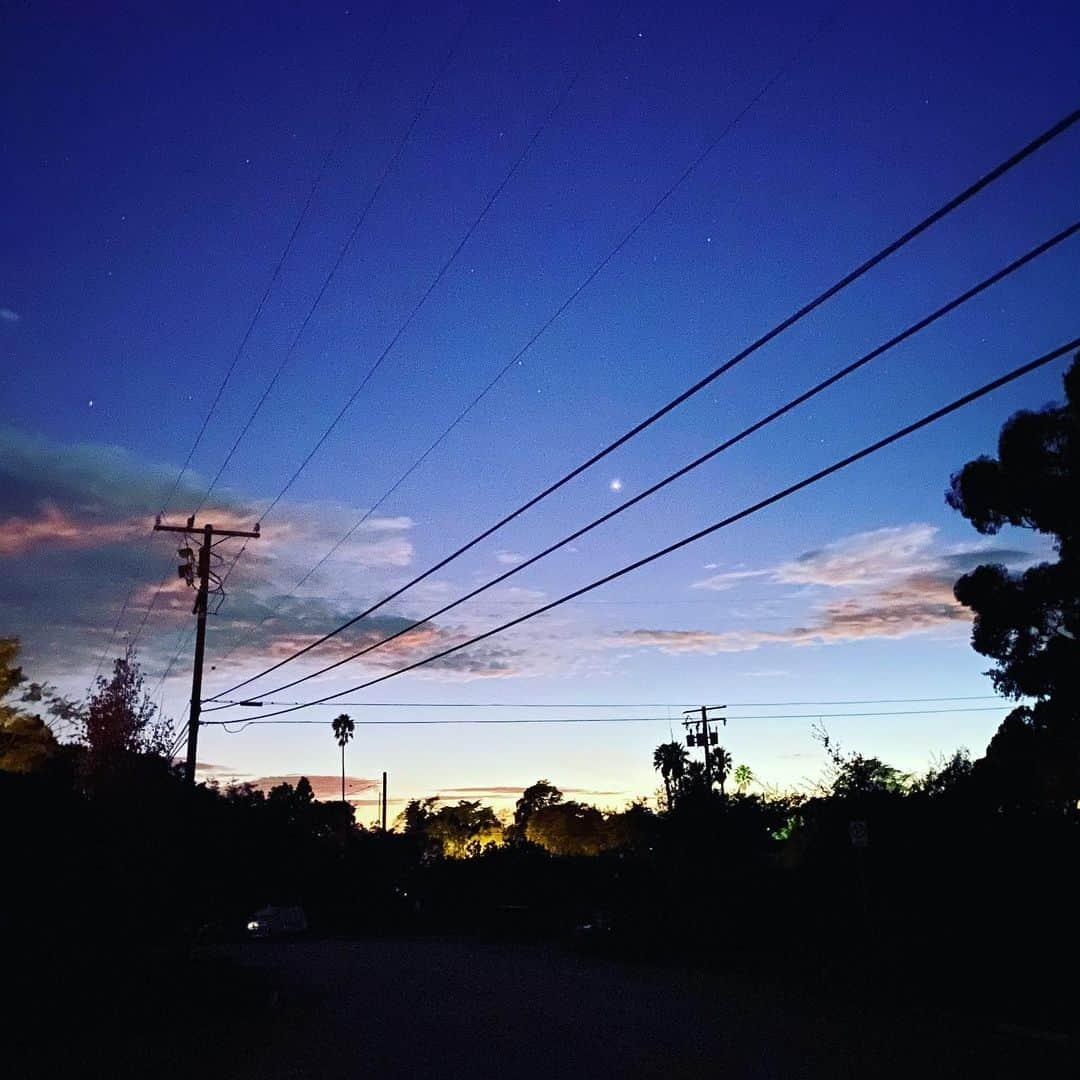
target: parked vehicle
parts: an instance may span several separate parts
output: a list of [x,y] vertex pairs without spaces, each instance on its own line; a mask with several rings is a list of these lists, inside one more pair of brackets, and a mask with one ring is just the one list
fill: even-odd
[[247,931],[252,938],[262,939],[295,936],[308,932],[308,924],[303,908],[295,906],[267,906],[254,913],[247,922]]

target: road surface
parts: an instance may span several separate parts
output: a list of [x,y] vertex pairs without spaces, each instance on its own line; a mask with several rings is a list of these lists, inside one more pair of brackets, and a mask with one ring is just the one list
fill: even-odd
[[619,964],[550,947],[435,940],[416,941],[312,941],[220,947],[217,954],[256,972],[269,997],[257,1037],[238,1050],[207,1047],[203,1075],[278,1078],[495,1078],[499,1080],[710,1077],[767,1078],[1064,1076],[1071,1047],[1044,1033],[1002,1030],[938,1016],[916,1017],[835,1004],[808,991],[745,984],[739,979]]

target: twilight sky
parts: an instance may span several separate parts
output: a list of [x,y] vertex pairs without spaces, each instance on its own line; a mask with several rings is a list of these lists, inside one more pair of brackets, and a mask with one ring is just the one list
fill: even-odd
[[[529,153],[451,266],[243,555],[209,635],[206,693],[214,693],[311,640],[452,550],[654,410],[1075,107],[1080,97],[1076,4],[770,5],[735,14],[709,4],[588,3],[385,5],[342,1],[332,5],[21,5],[5,18],[0,241],[0,633],[22,637],[27,670],[78,694],[88,685],[130,590],[113,654],[133,639],[168,713],[179,717],[189,692],[191,593],[173,580],[144,620],[147,605],[176,562],[168,538],[148,538],[329,153],[308,211],[166,514],[177,521],[195,509],[278,367],[281,372],[203,509],[216,524],[255,522],[356,390],[521,153]],[[637,724],[360,727],[347,759],[362,801],[365,779],[389,769],[394,795],[502,796],[542,776],[605,806],[655,790],[650,752],[688,704],[734,702],[723,742],[765,780],[786,786],[820,773],[821,755],[808,730],[817,717],[846,745],[916,770],[962,743],[980,752],[1006,709],[986,700],[836,706],[767,704],[989,695],[950,582],[981,559],[1019,566],[1048,552],[1035,535],[979,536],[942,501],[950,472],[993,444],[1009,413],[1058,399],[1064,360],[805,493],[484,645],[346,700],[459,704],[459,708],[348,706],[357,721],[641,716]],[[745,363],[518,521],[324,649],[247,690],[257,695],[423,615],[631,496],[1071,223],[1077,215],[1080,131],[1071,130]],[[498,623],[735,511],[1077,334],[1080,239],[1074,238],[830,391],[615,521],[403,641],[273,699],[292,701],[340,690]],[[205,728],[199,756],[225,776],[333,775],[338,759],[328,728],[266,725],[236,734]],[[732,130],[468,416],[299,590],[293,587],[499,372],[691,163],[738,116]],[[355,234],[294,349],[289,347],[353,229]],[[831,717],[892,708],[910,715]],[[340,708],[292,714],[328,721]],[[257,719],[258,709],[205,717]]]

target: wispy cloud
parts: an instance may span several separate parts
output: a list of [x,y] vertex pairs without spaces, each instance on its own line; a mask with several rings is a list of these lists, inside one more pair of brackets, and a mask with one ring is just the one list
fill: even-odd
[[[698,582],[694,583],[692,587],[717,591],[728,591],[744,581],[771,576],[772,570],[734,570],[717,574]],[[714,563],[706,567],[710,569],[715,567]]]
[[503,565],[512,566],[519,565],[527,560],[527,556],[517,552],[506,550],[500,550],[495,555],[496,561]]
[[21,316],[15,311],[7,307],[0,307],[0,321],[11,323],[16,323],[21,320]]
[[[527,785],[490,785],[455,787],[443,787],[438,790],[440,798],[457,798],[461,797],[478,798],[520,798]],[[559,786],[559,790],[566,796],[599,798],[600,797],[615,797],[626,793],[622,791],[609,791],[585,788],[567,787]]]
[[770,568],[724,572],[694,584],[696,588],[728,590],[751,577],[778,586],[796,585],[842,591],[843,595],[821,601],[809,617],[784,630],[734,630],[635,628],[611,636],[609,645],[651,647],[668,654],[743,652],[774,644],[825,645],[874,638],[898,638],[969,624],[971,614],[954,600],[952,589],[957,576],[981,562],[991,561],[1014,565],[1032,561],[1030,553],[980,544],[944,549],[937,542],[937,528],[917,523],[854,534]]
[[914,574],[956,571],[957,575],[979,562],[990,561],[1016,563],[1031,559],[1028,552],[989,546],[984,542],[943,550],[937,542],[938,528],[928,524],[912,523],[853,534],[774,566],[757,569],[734,569],[693,583],[693,588],[725,591],[752,578],[771,583],[835,588],[879,585]]
[[710,654],[750,651],[769,644],[819,645],[849,642],[869,638],[898,638],[970,622],[970,613],[953,599],[951,581],[920,575],[888,589],[826,603],[813,621],[784,630],[723,631],[644,629],[624,631],[616,635],[615,643],[654,647],[667,654],[694,652]]

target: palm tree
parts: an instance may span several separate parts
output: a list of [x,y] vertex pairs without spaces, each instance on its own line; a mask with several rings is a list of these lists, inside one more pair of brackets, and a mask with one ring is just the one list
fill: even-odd
[[676,741],[659,745],[654,751],[653,762],[654,769],[660,771],[664,782],[666,804],[669,810],[672,804],[673,789],[684,776],[689,759],[687,751],[683,745]]
[[725,781],[732,767],[732,759],[730,753],[722,747],[718,746],[713,749],[711,759],[712,770],[718,782],[722,799],[726,798],[725,789]]
[[733,776],[739,794],[744,793],[747,787],[756,779],[754,776],[750,767],[743,762],[734,768]]
[[341,750],[341,801],[345,803],[345,746],[353,737],[355,724],[347,714],[341,714],[332,721],[332,729],[337,742]]

